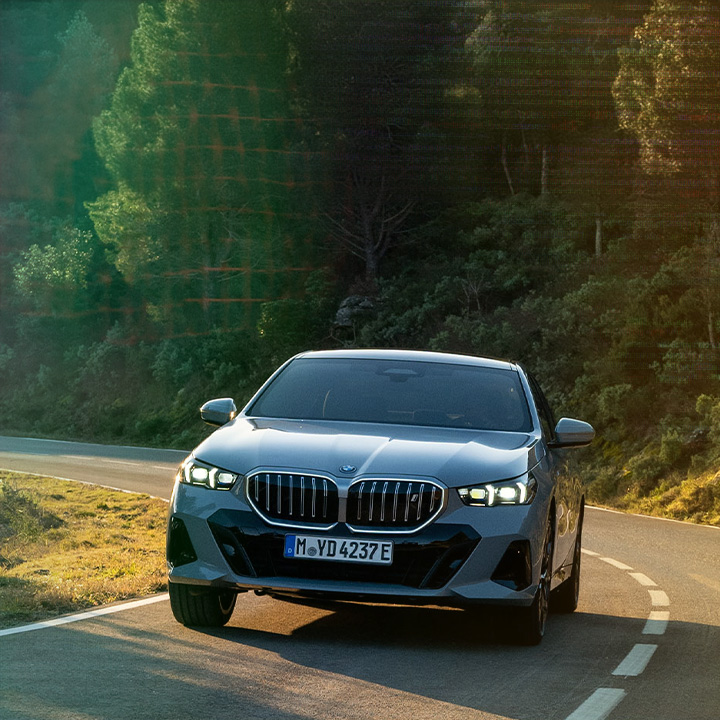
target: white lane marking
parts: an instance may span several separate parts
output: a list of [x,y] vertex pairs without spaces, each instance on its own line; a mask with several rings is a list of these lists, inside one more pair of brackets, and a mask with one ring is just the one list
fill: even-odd
[[651,601],[653,606],[669,606],[670,601],[667,595],[664,591],[660,590],[648,590],[651,597]]
[[618,569],[628,571],[632,570],[633,568],[623,563],[612,558],[606,557],[601,557],[600,559],[610,565]]
[[663,635],[666,631],[670,615],[669,611],[652,611],[642,632],[645,635]]
[[[566,720],[605,720],[624,697],[627,694],[625,690],[617,688],[598,688],[585,702],[566,718]],[[658,647],[656,644],[637,643],[613,672],[612,676],[632,677],[640,675],[645,669]],[[661,635],[665,632],[670,615],[669,611],[652,610],[643,630],[643,635]],[[597,553],[583,549],[583,553],[595,557],[620,570],[632,571],[631,567],[610,557],[603,557]],[[653,606],[669,606],[670,602],[666,593],[660,590],[648,590]],[[657,587],[656,583],[643,573],[629,572],[628,574],[638,583],[646,587]]]
[[642,573],[630,573],[630,576],[634,578],[637,582],[644,586],[650,587],[651,586],[657,586],[657,584],[651,579]]
[[[174,454],[181,453],[187,455],[191,452],[188,450],[156,448],[149,448],[144,446],[122,445],[104,445],[93,443],[86,443],[74,441],[57,440],[42,438],[31,438],[21,437],[17,438],[3,437],[5,439],[35,442],[53,444],[61,444],[72,445],[80,447],[106,448],[121,449],[127,449],[165,453],[170,453]],[[87,455],[82,457],[87,458]]]
[[[93,458],[89,458],[88,456],[70,455],[62,455],[58,457],[69,459],[76,459],[85,461],[90,460],[98,461],[103,463],[110,464],[129,466],[138,468],[147,467],[146,462],[142,460],[132,461],[124,461],[116,459],[99,457]],[[166,470],[175,470],[179,464],[168,463],[164,465],[154,464],[148,466],[157,469]]]
[[626,694],[625,690],[613,688],[598,688],[591,696],[570,715],[565,720],[604,720],[620,702]]
[[66,616],[32,624],[0,630],[0,637],[32,631],[61,625],[119,612],[167,600],[169,599],[169,594],[165,593],[160,595],[101,608],[73,615]]
[[650,644],[636,644],[624,659],[613,672],[612,674],[616,676],[638,676],[643,672],[658,646]]

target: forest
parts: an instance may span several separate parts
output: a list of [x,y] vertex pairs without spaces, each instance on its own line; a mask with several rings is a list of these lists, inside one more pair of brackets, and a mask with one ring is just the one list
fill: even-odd
[[242,404],[277,365],[301,350],[337,347],[403,347],[502,357],[519,361],[539,378],[557,414],[583,418],[596,426],[597,440],[577,461],[590,499],[599,504],[720,524],[720,9],[710,0],[544,2],[528,0],[2,0],[0,21],[0,433],[189,449],[205,434],[197,408],[210,397],[230,396]]

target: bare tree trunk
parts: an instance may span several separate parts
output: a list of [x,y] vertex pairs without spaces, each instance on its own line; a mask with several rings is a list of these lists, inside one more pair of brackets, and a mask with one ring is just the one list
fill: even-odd
[[368,247],[365,258],[365,280],[374,288],[377,281],[379,266],[379,259],[376,253],[370,248]]
[[540,197],[547,197],[549,193],[549,155],[547,145],[544,143],[542,147],[541,176],[541,188]]
[[511,195],[515,194],[511,176],[509,170],[507,163],[506,138],[505,132],[502,139],[501,158],[502,165],[505,175],[510,191]]
[[373,226],[374,217],[372,211],[366,205],[362,205],[360,210],[364,250],[365,278],[373,287],[377,280],[379,264],[378,239],[376,237],[376,230]]
[[711,288],[713,280],[713,263],[718,261],[715,254],[720,248],[720,222],[717,218],[712,221],[708,233],[707,252],[707,286],[704,293],[705,299],[708,322],[708,338],[711,349],[715,352],[717,349],[714,324],[715,324]]
[[717,350],[714,327],[714,312],[710,306],[708,309],[708,330],[709,344],[713,351]]
[[601,215],[598,210],[595,219],[595,256],[599,258],[602,254],[603,238],[603,223]]
[[524,159],[525,170],[526,174],[530,163],[530,153],[525,133],[522,115],[518,109],[518,117],[521,122],[520,130],[521,128],[521,135],[524,153]]

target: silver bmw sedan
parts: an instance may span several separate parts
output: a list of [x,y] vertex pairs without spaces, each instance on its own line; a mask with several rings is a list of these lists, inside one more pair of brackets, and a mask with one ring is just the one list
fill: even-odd
[[391,350],[337,350],[302,353],[282,365],[239,413],[231,397],[211,400],[200,409],[203,420],[219,428],[195,449],[179,469],[169,510],[167,549],[171,606],[176,620],[190,626],[221,626],[231,618],[238,594],[253,590],[281,599],[312,603],[322,601],[444,605],[472,610],[480,605],[504,606],[512,619],[508,626],[523,643],[540,643],[549,611],[572,612],[578,604],[584,498],[581,483],[566,470],[566,450],[592,442],[594,429],[582,421],[562,417],[558,422],[535,379],[513,362],[441,353]]

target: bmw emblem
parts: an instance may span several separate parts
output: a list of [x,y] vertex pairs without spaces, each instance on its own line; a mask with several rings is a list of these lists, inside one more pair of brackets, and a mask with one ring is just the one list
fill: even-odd
[[352,465],[343,465],[340,467],[340,471],[347,474],[353,473],[357,470],[356,466]]

